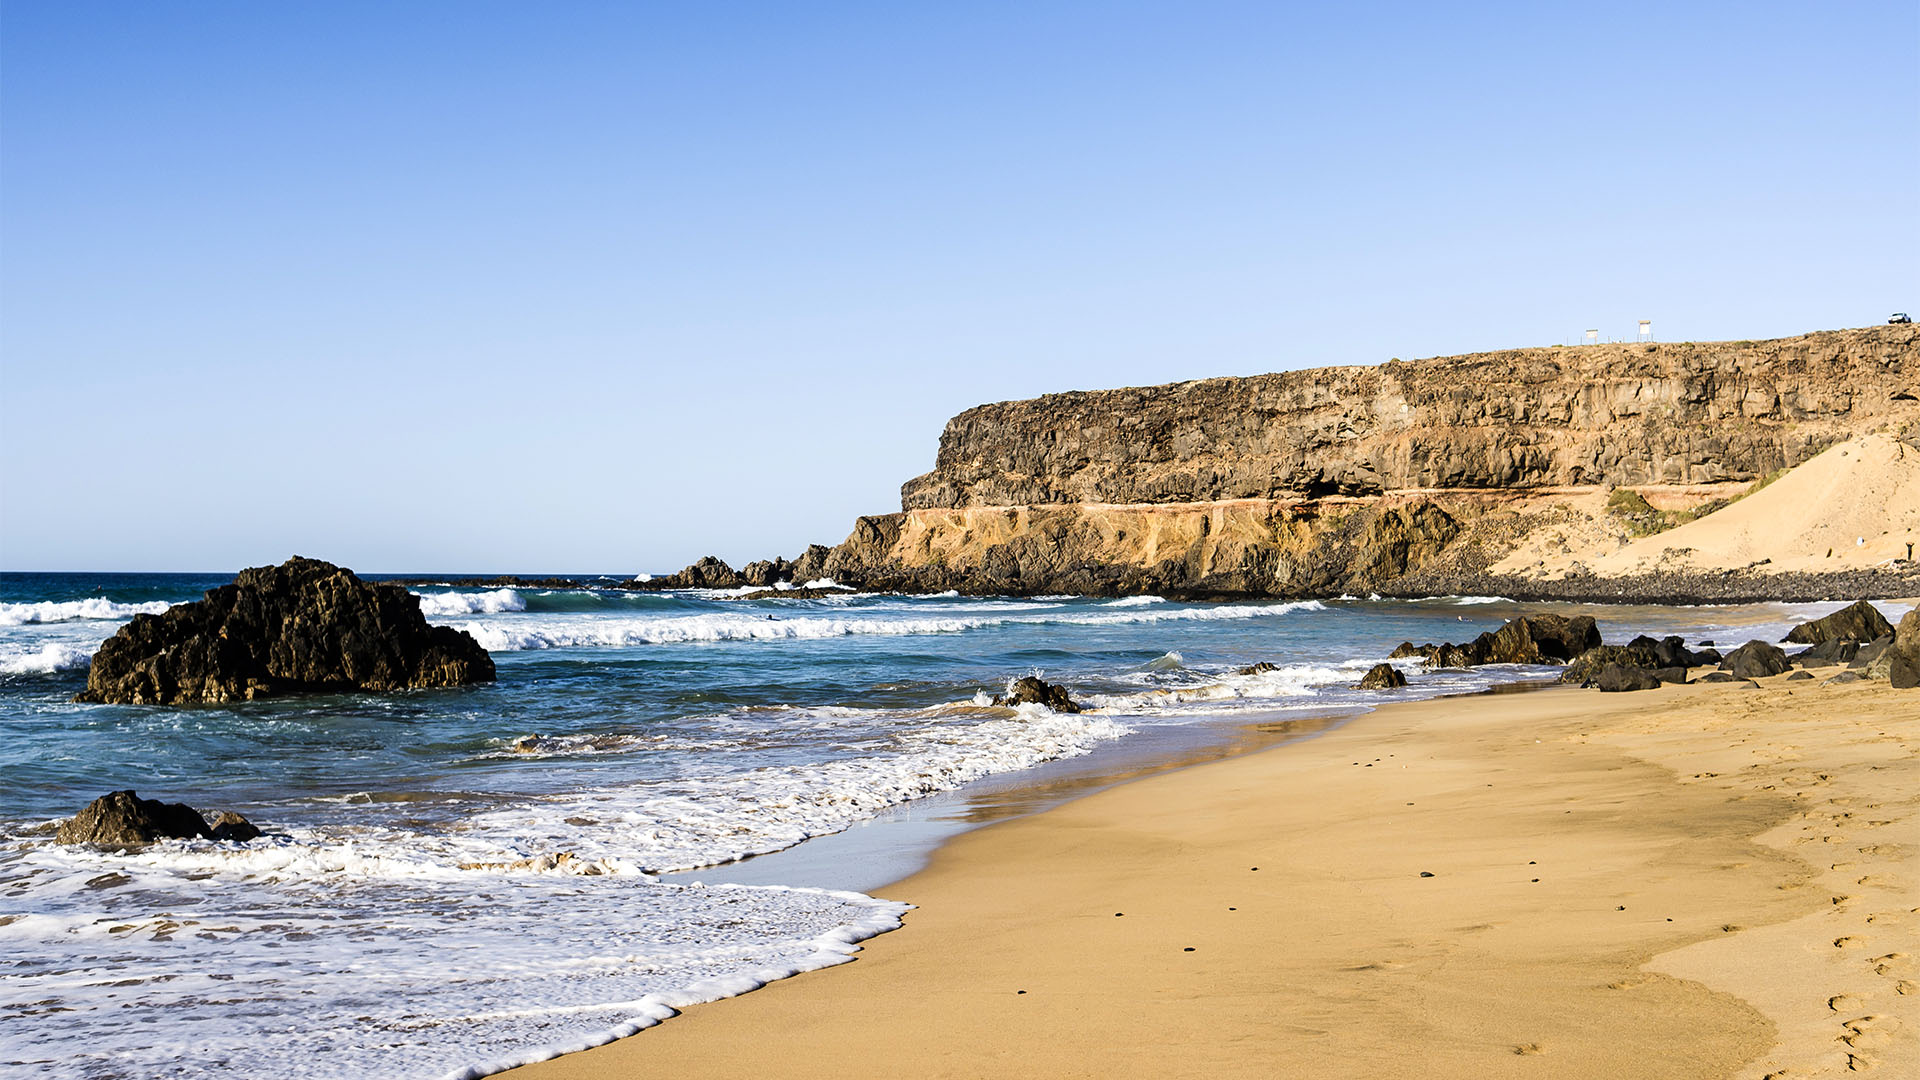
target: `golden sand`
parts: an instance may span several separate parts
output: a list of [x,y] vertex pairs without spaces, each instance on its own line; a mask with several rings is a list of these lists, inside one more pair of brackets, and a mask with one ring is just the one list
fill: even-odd
[[857,961],[699,1008],[622,1041],[513,1072],[527,1080],[630,1077],[1709,1077],[1920,1076],[1920,818],[1920,695],[1865,682],[1833,687],[1776,677],[1755,690],[1722,683],[1611,696],[1568,688],[1390,706],[1310,741],[1126,784],[1037,815],[959,836],[925,870],[879,893],[918,904],[902,930],[870,941]]

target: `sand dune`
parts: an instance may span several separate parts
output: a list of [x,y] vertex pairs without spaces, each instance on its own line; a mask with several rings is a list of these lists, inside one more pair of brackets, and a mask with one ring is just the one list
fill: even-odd
[[1588,564],[1601,575],[1628,573],[1665,563],[1698,568],[1738,568],[1769,559],[1766,569],[1811,571],[1866,567],[1908,556],[1908,545],[1920,542],[1920,452],[1888,435],[1876,433],[1833,446],[1762,489],[1717,512],[1671,530],[1635,541]]

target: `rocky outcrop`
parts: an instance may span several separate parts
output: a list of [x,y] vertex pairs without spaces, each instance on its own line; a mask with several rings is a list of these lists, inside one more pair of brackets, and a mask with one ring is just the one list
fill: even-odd
[[189,805],[140,798],[133,789],[113,792],[94,800],[73,818],[63,823],[56,832],[56,841],[63,844],[93,844],[116,847],[142,846],[163,839],[211,838],[211,831],[202,816]]
[[[1473,641],[1462,645],[1443,644],[1431,647],[1426,656],[1429,667],[1467,667],[1498,663],[1513,664],[1563,664],[1599,645],[1601,640],[1596,621],[1588,616],[1570,617],[1543,614],[1514,618],[1494,631],[1484,632]],[[1404,644],[1394,652],[1397,657],[1404,649],[1419,653],[1422,648]]]
[[1379,690],[1403,687],[1407,685],[1407,677],[1390,663],[1375,664],[1362,678],[1356,688],[1360,690]]
[[165,839],[208,839],[243,843],[261,836],[262,832],[242,815],[230,811],[219,813],[211,827],[200,813],[186,804],[139,798],[133,789],[108,793],[90,803],[78,815],[61,824],[56,833],[56,842],[64,844],[91,844],[124,849],[143,846]]
[[140,614],[103,644],[92,660],[87,687],[75,700],[94,703],[174,705],[231,702],[301,692],[386,691],[462,685],[493,680],[494,666],[486,651],[466,632],[427,624],[417,598],[399,586],[363,582],[347,569],[299,556],[281,565],[243,570],[232,584],[209,590],[202,600],[173,607],[163,614]]
[[1027,676],[1012,682],[1008,694],[994,698],[994,705],[1006,707],[1028,704],[1041,705],[1057,713],[1078,713],[1082,711],[1080,706],[1073,702],[1065,687],[1047,683],[1035,676]]
[[947,424],[933,471],[904,485],[901,512],[863,517],[840,546],[812,549],[789,565],[794,580],[821,576],[869,590],[1006,594],[1164,595],[1175,598],[1401,596],[1473,592],[1531,599],[1703,602],[1857,595],[1896,596],[1920,589],[1920,570],[1783,575],[1659,570],[1627,581],[1574,573],[1546,581],[1493,573],[1489,567],[1550,516],[1553,493],[1638,484],[1722,485],[1724,497],[1853,435],[1881,426],[1912,432],[1920,421],[1920,405],[1892,394],[1920,378],[1920,331],[1896,326],[1819,333],[1774,341],[1539,349],[1041,397],[972,408]]
[[1867,642],[1893,632],[1894,626],[1868,601],[1863,599],[1828,616],[1797,625],[1784,638],[1784,642],[1817,645],[1832,641]]

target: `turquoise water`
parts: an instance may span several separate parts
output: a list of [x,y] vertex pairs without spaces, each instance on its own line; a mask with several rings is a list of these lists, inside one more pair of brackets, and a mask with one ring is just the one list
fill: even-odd
[[[1124,600],[874,596],[749,600],[722,593],[416,588],[430,620],[469,629],[493,654],[500,677],[492,686],[387,696],[338,695],[193,709],[73,705],[91,650],[135,612],[191,599],[231,576],[0,574],[0,944],[0,1071],[63,1076],[315,1075],[463,1076],[631,1031],[680,1006],[844,959],[856,940],[897,925],[901,905],[838,889],[696,884],[660,875],[771,852],[844,829],[912,800],[1141,742],[1188,746],[1224,741],[1248,724],[1363,710],[1382,699],[1350,687],[1400,641],[1465,640],[1524,609],[1496,598],[1217,604]],[[242,812],[272,834],[250,845],[172,842],[129,857],[54,846],[51,826],[103,792],[129,786],[146,796]],[[1525,610],[1591,611],[1612,641],[1644,631],[1727,641],[1767,635],[1834,605],[1682,609],[1529,605]],[[1009,678],[1038,671],[1093,707],[1079,716],[990,706]],[[1392,698],[1460,692],[1551,670],[1498,667],[1430,674],[1408,664],[1412,685]],[[1258,660],[1279,666],[1258,676],[1235,673]]]

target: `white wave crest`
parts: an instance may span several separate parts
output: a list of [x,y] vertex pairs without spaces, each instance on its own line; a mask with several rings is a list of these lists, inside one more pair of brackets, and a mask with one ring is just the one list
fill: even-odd
[[461,626],[489,651],[502,652],[585,647],[629,647],[641,645],[710,642],[813,640],[862,635],[908,636],[950,633],[1017,624],[1106,626],[1145,623],[1250,619],[1325,609],[1317,600],[1293,603],[1100,612],[1086,610],[971,617],[847,618],[820,616],[768,618],[734,615],[700,615],[556,621],[509,626],[470,622]]
[[58,642],[44,644],[37,652],[18,655],[0,656],[0,674],[38,674],[85,668],[90,666],[92,650]]
[[1123,712],[1139,712],[1197,703],[1215,703],[1242,700],[1263,700],[1314,696],[1318,688],[1347,683],[1352,679],[1350,673],[1331,666],[1302,664],[1281,666],[1267,671],[1222,676],[1216,681],[1196,686],[1164,688],[1129,694],[1087,696],[1087,703],[1099,708]]
[[136,603],[117,603],[101,598],[91,598],[82,600],[27,603],[0,603],[0,626],[7,626],[87,620],[113,620],[128,619],[137,614],[157,614],[165,612],[172,605],[163,601]]
[[1166,598],[1155,595],[1135,595],[1121,598],[1106,602],[1103,606],[1111,608],[1132,608],[1167,603]]
[[418,593],[422,614],[429,616],[446,616],[472,614],[492,614],[506,612],[520,612],[526,610],[526,601],[519,593],[509,587],[490,591],[473,593],[452,592],[444,593]]

